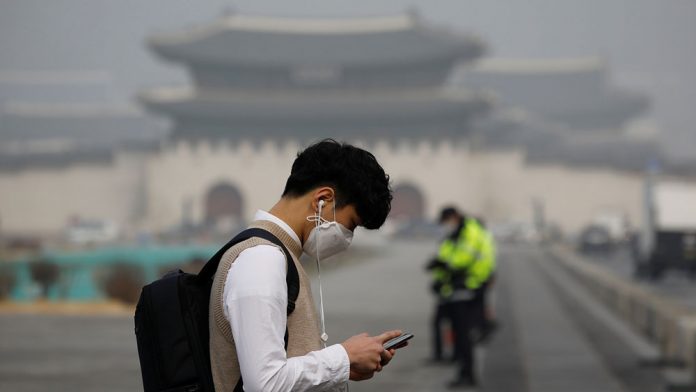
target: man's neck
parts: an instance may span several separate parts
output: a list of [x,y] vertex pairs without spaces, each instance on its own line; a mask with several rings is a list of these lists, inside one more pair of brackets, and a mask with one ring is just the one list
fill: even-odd
[[268,212],[282,220],[293,230],[300,240],[303,246],[304,242],[304,232],[307,225],[306,217],[303,213],[306,208],[306,202],[301,201],[301,199],[295,199],[281,198]]

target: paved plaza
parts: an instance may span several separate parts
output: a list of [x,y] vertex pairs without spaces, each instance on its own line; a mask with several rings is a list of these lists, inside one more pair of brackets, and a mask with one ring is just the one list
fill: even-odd
[[[494,298],[502,327],[491,344],[478,350],[481,390],[515,392],[577,391],[581,392],[660,391],[661,381],[654,370],[639,368],[637,354],[606,330],[559,290],[559,279],[563,279],[541,249],[530,246],[508,246],[501,249],[499,277]],[[394,241],[388,245],[357,249],[341,262],[351,264],[324,268],[322,273],[329,341],[339,342],[350,336],[365,331],[374,335],[386,329],[398,328],[416,334],[409,347],[400,350],[392,363],[368,382],[351,383],[350,391],[443,391],[455,372],[454,366],[434,366],[427,363],[430,350],[429,326],[433,300],[428,290],[429,280],[422,266],[435,249],[433,241]],[[0,391],[133,391],[142,390],[132,321],[130,315],[74,316],[1,314],[0,319]],[[310,263],[306,268],[313,275],[314,265]]]

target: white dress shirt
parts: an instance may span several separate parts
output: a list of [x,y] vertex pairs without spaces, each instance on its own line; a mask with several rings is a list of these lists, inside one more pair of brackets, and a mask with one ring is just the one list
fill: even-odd
[[[243,251],[232,265],[226,279],[223,295],[225,316],[230,323],[235,344],[245,391],[337,391],[346,390],[350,366],[347,353],[341,344],[336,344],[321,350],[311,352],[304,356],[287,358],[284,346],[284,337],[287,321],[287,300],[286,261],[284,253],[274,246],[268,245],[259,245]],[[278,225],[284,230],[301,246],[301,243],[296,233],[284,222],[270,213],[258,210],[253,220],[268,220]]]

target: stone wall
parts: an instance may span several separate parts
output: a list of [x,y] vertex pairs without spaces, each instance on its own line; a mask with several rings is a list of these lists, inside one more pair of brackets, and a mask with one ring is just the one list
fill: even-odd
[[[60,169],[36,169],[29,171],[0,173],[0,217],[4,232],[47,232],[61,230],[72,216],[113,221],[123,226],[165,230],[181,223],[186,213],[194,224],[204,219],[206,194],[216,185],[228,184],[238,188],[243,204],[243,219],[249,221],[257,208],[271,208],[281,194],[292,163],[301,145],[297,142],[270,142],[256,143],[243,141],[234,143],[171,143],[148,155],[118,153],[110,166],[76,166]],[[356,139],[356,143],[372,151],[391,177],[393,185],[410,184],[419,189],[425,202],[426,218],[433,219],[444,204],[455,204],[470,212],[484,216],[490,222],[532,220],[532,204],[534,200],[543,203],[547,220],[558,224],[566,231],[577,231],[599,213],[606,211],[624,213],[635,226],[641,221],[642,174],[606,169],[575,169],[557,165],[527,165],[520,151],[482,152],[461,141],[427,141],[403,142],[381,141],[364,143]]]

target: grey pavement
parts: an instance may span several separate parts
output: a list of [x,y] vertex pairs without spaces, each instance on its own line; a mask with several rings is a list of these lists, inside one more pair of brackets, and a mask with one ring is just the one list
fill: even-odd
[[[535,248],[523,247],[502,247],[499,276],[494,295],[498,316],[503,326],[492,342],[478,350],[479,368],[484,391],[632,391],[615,374],[616,366],[611,366],[586,329],[596,330],[595,322],[577,323],[576,311],[550,282],[551,275],[543,273],[544,253]],[[423,270],[424,263],[436,249],[433,241],[400,241],[391,241],[388,246],[357,247],[332,267],[329,259],[322,273],[329,342],[339,342],[350,336],[364,331],[375,334],[387,329],[402,329],[416,334],[409,346],[400,350],[391,364],[371,380],[350,384],[350,391],[445,391],[445,385],[455,374],[454,366],[432,366],[425,363],[430,353],[429,325],[433,301],[428,289],[428,277]],[[10,315],[0,315],[0,391],[141,391],[140,377],[131,317],[121,316],[86,316],[82,317]],[[314,266],[310,264],[306,267],[312,275]]]
[[515,318],[521,342],[521,349],[528,376],[529,389],[536,392],[575,391],[617,392],[623,390],[621,386],[604,365],[600,357],[593,349],[586,338],[574,324],[552,290],[533,263],[543,255],[539,252],[518,250],[518,259],[510,260],[504,284],[510,284]]
[[132,321],[129,317],[115,316],[91,316],[85,317],[29,315],[0,315],[0,391],[32,392],[45,391],[100,391],[113,392],[142,390]]

